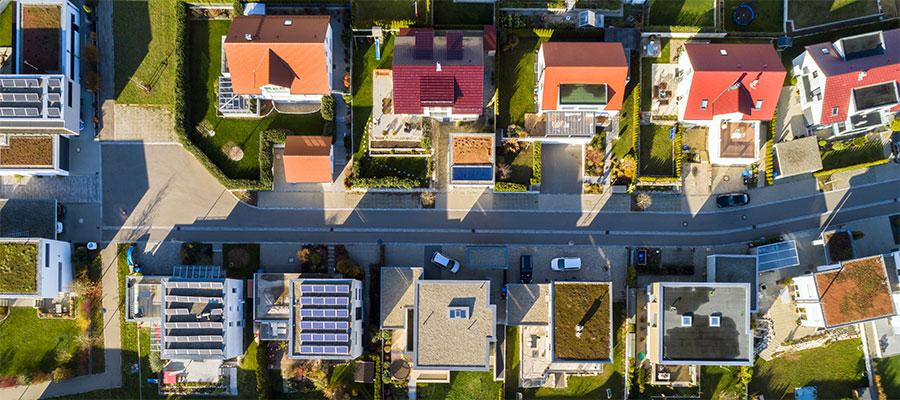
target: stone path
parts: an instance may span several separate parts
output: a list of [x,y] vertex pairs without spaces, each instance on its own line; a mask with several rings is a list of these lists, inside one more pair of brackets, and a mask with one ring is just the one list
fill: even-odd
[[0,198],[33,199],[39,199],[54,198],[63,203],[88,203],[101,202],[99,196],[101,183],[98,175],[83,175],[81,176],[53,177],[24,177],[6,176],[0,177]]
[[[162,107],[156,107],[115,104],[112,108],[112,118],[104,118],[104,127],[100,140],[129,141],[138,141],[146,143],[176,143],[177,141],[173,128],[174,122],[170,113]],[[109,112],[108,107],[104,106],[104,113]]]

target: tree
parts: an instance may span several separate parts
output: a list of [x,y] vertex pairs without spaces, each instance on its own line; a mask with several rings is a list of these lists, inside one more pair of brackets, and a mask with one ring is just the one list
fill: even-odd
[[268,379],[268,346],[261,343],[258,347],[257,354],[256,386],[258,399],[265,400],[270,398],[270,391]]
[[363,272],[360,266],[350,259],[344,259],[337,262],[335,267],[338,272],[349,278],[359,279],[363,279]]
[[160,353],[156,351],[151,351],[148,357],[149,365],[152,372],[157,373],[161,372],[165,365],[165,362],[162,361],[160,357]]
[[752,366],[742,366],[740,369],[740,377],[742,384],[747,385],[749,385],[753,377],[754,370]]
[[652,204],[652,198],[649,193],[645,192],[640,192],[634,196],[634,204],[637,211],[643,211],[649,208]]
[[330,95],[322,96],[321,103],[321,110],[320,110],[322,118],[327,121],[331,121],[334,120],[334,98]]
[[505,163],[497,163],[497,171],[498,179],[502,181],[508,179],[511,175],[512,170],[510,164],[503,162]]

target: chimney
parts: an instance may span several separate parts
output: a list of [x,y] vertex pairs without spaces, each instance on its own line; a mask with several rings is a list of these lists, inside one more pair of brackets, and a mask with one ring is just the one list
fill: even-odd
[[440,63],[441,62],[436,62],[436,72],[440,72],[442,71],[442,67]]
[[292,26],[292,20],[290,19],[285,19],[283,23],[285,27],[286,26]]
[[575,334],[576,338],[580,338],[584,329],[584,326],[580,324],[579,324],[577,325],[576,326],[576,332]]
[[244,36],[245,40],[248,41],[252,41],[253,39],[253,35],[249,33],[246,33]]

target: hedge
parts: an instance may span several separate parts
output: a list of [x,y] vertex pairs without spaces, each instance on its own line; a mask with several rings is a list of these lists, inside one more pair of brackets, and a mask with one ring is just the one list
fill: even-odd
[[388,177],[368,178],[353,177],[351,180],[351,186],[354,188],[381,188],[404,189],[411,189],[420,188],[424,186],[421,181],[407,178],[401,178],[393,176],[386,176]]
[[374,357],[373,357],[375,365],[374,390],[374,400],[380,400],[382,392],[382,365],[383,361],[382,360],[381,351],[379,351],[379,355]]
[[813,174],[814,177],[818,178],[831,175],[836,173],[848,171],[857,169],[866,168],[886,164],[889,160],[886,158],[884,159],[863,163],[862,163],[834,169],[815,172]]
[[259,343],[257,351],[257,368],[255,372],[256,378],[256,383],[257,395],[260,400],[271,398],[270,387],[268,379],[268,364],[269,360],[268,353],[268,346],[263,343]]
[[494,192],[525,192],[529,189],[524,184],[509,182],[496,182],[494,186]]
[[681,179],[678,177],[668,177],[646,176],[642,176],[638,178],[638,184],[643,185],[665,184],[669,184],[678,183]]
[[321,99],[321,104],[320,113],[322,117],[325,121],[334,121],[334,112],[335,102],[333,96],[329,94],[330,95],[323,95]]
[[[641,83],[637,83],[633,89],[633,104],[631,129],[632,141],[632,148],[636,155],[639,155],[640,116],[641,92]],[[640,157],[636,156],[635,159],[635,175],[640,169]]]
[[533,175],[530,181],[531,185],[540,185],[542,181],[542,145],[539,141],[533,143],[532,162]]
[[774,183],[774,139],[777,122],[777,109],[776,109],[770,122],[767,134],[767,140],[765,146],[765,173],[766,183],[770,185]]
[[683,135],[682,124],[676,124],[676,131],[673,145],[674,149],[675,172],[674,176],[679,179],[682,175],[682,159],[683,159],[681,147],[682,147]]
[[286,130],[269,130],[261,132],[259,157],[260,175],[259,186],[271,189],[274,180],[273,169],[274,160],[272,147],[276,144],[280,144],[284,143],[288,134]]

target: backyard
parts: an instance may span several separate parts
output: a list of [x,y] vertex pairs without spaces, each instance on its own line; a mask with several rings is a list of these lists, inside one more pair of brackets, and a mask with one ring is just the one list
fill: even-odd
[[[819,398],[827,399],[838,398],[851,398],[853,389],[866,385],[865,370],[860,339],[850,339],[832,343],[821,347],[783,355],[768,362],[760,359],[756,362],[754,377],[750,384],[750,394],[762,394],[767,398],[791,398],[795,388],[810,385],[816,385]],[[815,364],[815,368],[808,367]]]
[[0,323],[0,361],[0,378],[22,376],[34,381],[41,381],[51,379],[56,369],[72,371],[77,365],[79,359],[83,359],[77,339],[83,334],[74,319],[41,319],[37,317],[36,309],[29,307],[9,307],[9,316]]
[[358,38],[354,40],[352,89],[353,95],[352,107],[353,115],[353,147],[357,152],[361,147],[361,140],[365,131],[367,123],[372,114],[373,88],[373,70],[378,69],[391,69],[393,56],[393,39],[391,35],[381,46],[381,60],[376,60],[374,41]]
[[535,83],[534,79],[535,57],[542,41],[539,37],[531,33],[518,32],[508,34],[506,41],[502,44],[498,60],[500,85],[499,90],[499,115],[498,126],[505,127],[512,124],[524,127],[524,114],[536,112],[533,92]]
[[654,58],[650,57],[641,57],[641,81],[642,83],[641,102],[640,106],[642,111],[651,111],[653,81],[652,68],[652,64],[666,64],[670,63],[670,40],[667,38],[660,38],[660,51],[658,57]]
[[451,0],[433,0],[433,21],[435,26],[448,28],[453,27],[467,27],[480,28],[484,25],[489,25],[493,24],[494,16],[494,5],[482,3],[458,3]]
[[427,23],[426,0],[382,0],[378,1],[352,1],[352,15],[353,27],[361,29],[370,29],[373,25],[386,26],[392,21],[408,21],[422,24]]
[[502,382],[494,382],[492,372],[453,371],[451,373],[450,382],[446,384],[420,384],[417,388],[417,397],[421,399],[461,400],[476,399],[497,399],[499,394],[502,389]]
[[674,135],[669,131],[676,127],[673,125],[644,125],[640,127],[640,143],[639,176],[670,177],[674,175],[674,157],[673,152],[674,141],[671,139]]
[[714,24],[714,14],[715,0],[650,0],[649,4],[647,25],[660,26],[712,27]]
[[[115,90],[114,95],[118,103],[127,104],[151,104],[172,107],[175,84],[174,62],[176,26],[172,22],[175,18],[175,5],[178,0],[161,0],[145,1],[113,1],[113,24],[115,64]],[[149,92],[140,86],[149,87]]]
[[823,171],[833,169],[881,160],[885,158],[884,147],[879,139],[874,137],[869,139],[862,136],[848,140],[833,141],[824,143],[820,142],[820,149],[822,156]]
[[534,162],[534,145],[526,142],[507,142],[502,146],[498,147],[497,156],[497,183],[506,182],[518,185],[523,185],[526,189],[529,185],[534,174],[533,166]]
[[877,0],[822,0],[818,1],[800,0],[788,0],[788,19],[793,19],[795,29],[804,28],[822,24],[866,16],[874,14],[878,12]]
[[878,374],[880,377],[882,386],[889,398],[900,398],[900,356],[893,356],[893,357],[877,359],[875,361],[877,368]]
[[280,114],[273,111],[272,115],[262,118],[222,118],[216,115],[218,79],[220,75],[221,45],[221,37],[227,33],[231,21],[193,21],[189,23],[190,37],[190,47],[188,64],[190,68],[190,80],[189,97],[192,125],[206,124],[215,132],[214,136],[199,133],[192,129],[189,133],[192,139],[204,152],[229,178],[255,180],[259,178],[260,133],[270,129],[287,129],[291,134],[304,135],[322,135],[325,123],[319,112],[297,115]]
[[[726,31],[763,32],[784,32],[783,19],[784,9],[783,0],[725,0],[724,7],[724,27]],[[754,21],[747,26],[739,26],[735,24],[732,15],[733,10],[743,4],[747,4],[752,7],[757,16]]]

